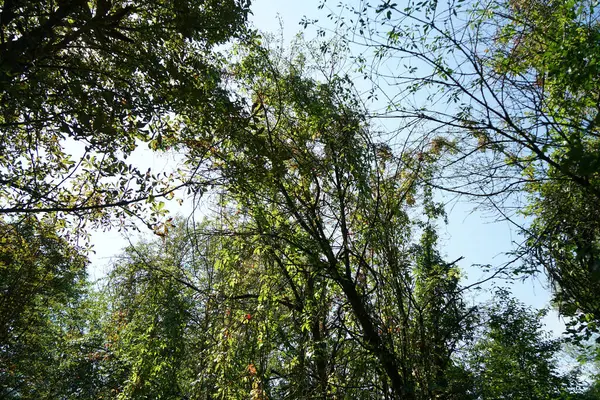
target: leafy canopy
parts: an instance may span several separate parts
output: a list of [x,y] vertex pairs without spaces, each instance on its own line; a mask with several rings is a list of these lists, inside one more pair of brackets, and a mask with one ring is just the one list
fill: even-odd
[[[54,212],[108,222],[117,221],[138,212],[158,196],[172,196],[178,182],[187,182],[187,178],[174,174],[166,176],[141,170],[126,160],[143,143],[155,150],[164,149],[209,129],[229,101],[220,86],[219,58],[213,48],[243,33],[249,5],[248,1],[116,1],[104,0],[30,1],[8,0],[1,2],[0,35],[0,139],[0,214]],[[153,214],[160,214],[161,209],[153,208]],[[110,214],[101,210],[111,207]]]

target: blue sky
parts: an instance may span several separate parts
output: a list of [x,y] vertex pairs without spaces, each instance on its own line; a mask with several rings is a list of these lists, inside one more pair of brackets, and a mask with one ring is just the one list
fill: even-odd
[[[453,201],[448,205],[449,223],[445,226],[440,226],[441,241],[443,246],[442,251],[447,260],[454,260],[460,257],[464,257],[460,264],[467,276],[466,282],[474,282],[490,275],[472,264],[482,264],[500,265],[510,259],[504,254],[512,249],[515,243],[521,239],[508,222],[495,222],[495,216],[483,213],[474,209],[475,205],[470,203]],[[319,0],[295,1],[255,0],[252,6],[253,15],[251,19],[256,28],[264,32],[278,33],[283,26],[283,38],[289,42],[302,28],[299,24],[303,16],[319,19],[320,25],[327,25],[328,9],[318,10]],[[128,240],[123,234],[116,231],[94,233],[91,238],[97,252],[92,258],[91,278],[101,277],[107,270],[111,258],[118,254],[121,248],[128,244]],[[547,307],[550,296],[540,279],[530,279],[522,283],[516,282],[511,285],[513,293],[518,299],[536,308]],[[171,155],[163,156],[144,150],[133,159],[138,162],[157,171],[171,168],[176,162],[177,157]],[[557,335],[564,328],[556,313],[552,312],[545,319],[546,327]],[[192,205],[186,204],[182,207],[177,207],[172,202],[172,213],[189,214]],[[477,295],[477,301],[488,299],[493,295],[489,285]],[[314,37],[315,30],[304,31],[307,39]],[[127,233],[133,241],[140,236],[136,233]],[[337,3],[326,3],[335,10]],[[501,286],[508,285],[505,281],[496,283]],[[141,235],[151,235],[147,231]]]

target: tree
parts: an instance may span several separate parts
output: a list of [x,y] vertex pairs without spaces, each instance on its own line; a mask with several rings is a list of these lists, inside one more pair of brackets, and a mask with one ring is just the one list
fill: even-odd
[[[385,1],[358,7],[346,6],[351,16],[341,15],[337,22],[341,39],[356,51],[357,70],[375,83],[371,96],[384,96],[389,100],[383,116],[401,119],[408,133],[417,129],[421,133],[415,141],[425,148],[433,148],[443,141],[444,166],[432,177],[424,177],[429,185],[449,192],[481,199],[502,217],[512,221],[524,233],[525,243],[516,253],[526,261],[517,273],[545,270],[553,284],[556,301],[565,315],[575,316],[593,332],[598,316],[598,276],[596,267],[598,226],[596,205],[599,197],[597,152],[598,40],[599,27],[593,3],[558,1],[550,4],[534,1],[488,1],[465,4],[460,1],[443,5],[436,1],[419,2],[404,8],[395,3]],[[532,225],[521,223],[514,213],[533,219]],[[391,75],[376,67],[380,66],[397,65]],[[524,198],[530,207],[521,206]]]
[[575,350],[574,355],[584,369],[586,378],[581,388],[577,394],[572,397],[574,399],[583,399],[581,400],[596,399],[600,394],[600,352],[598,344],[590,341],[583,346],[580,344],[579,346],[573,347],[569,350]]
[[[526,187],[531,203],[525,214],[535,218],[528,235],[531,262],[542,264],[555,287],[555,299],[563,315],[574,316],[588,334],[597,329],[596,324],[600,317],[600,306],[596,294],[600,288],[600,272],[598,264],[598,247],[599,223],[595,207],[600,197],[598,151],[598,65],[598,40],[600,29],[593,5],[587,1],[575,2],[557,2],[550,7],[540,2],[532,2],[520,5],[509,3],[509,17],[504,24],[496,22],[502,29],[493,65],[501,76],[536,78],[537,89],[541,94],[540,115],[553,123],[546,124],[548,143],[545,150],[549,158],[548,167],[539,173],[532,166],[523,172],[533,178],[538,174],[546,179],[533,179]],[[540,21],[549,21],[543,29]],[[499,4],[499,10],[505,9],[507,5]]]
[[[145,1],[75,0],[41,1],[6,0],[1,2],[0,35],[0,100],[3,105],[0,115],[0,132],[3,144],[0,150],[0,213],[9,215],[51,212],[102,221],[117,221],[139,211],[158,197],[172,196],[177,186],[178,175],[161,176],[140,170],[126,160],[142,143],[157,151],[196,137],[218,123],[220,113],[230,106],[225,93],[220,86],[220,65],[213,47],[243,33],[249,5],[248,1]],[[157,215],[163,210],[155,204],[151,210]],[[110,207],[110,214],[101,211]]]
[[[326,74],[307,63],[307,56],[300,54],[289,59],[260,47],[250,46],[232,72],[236,84],[249,99],[239,128],[230,130],[211,147],[212,169],[220,174],[222,184],[220,217],[223,235],[238,237],[261,254],[266,254],[279,270],[279,281],[287,284],[268,298],[287,302],[305,316],[307,337],[315,346],[309,371],[317,378],[309,386],[320,397],[352,392],[351,383],[338,375],[342,370],[335,364],[341,338],[362,347],[367,370],[374,372],[361,381],[363,395],[366,389],[394,398],[428,398],[443,394],[449,396],[445,373],[452,365],[452,354],[468,326],[470,311],[462,302],[458,285],[458,272],[452,263],[444,263],[436,252],[433,226],[423,225],[425,232],[423,247],[414,247],[412,231],[415,226],[408,213],[421,195],[426,215],[433,221],[441,215],[440,206],[433,202],[430,192],[423,193],[416,187],[414,169],[429,169],[436,154],[422,153],[416,157],[409,153],[396,154],[384,143],[374,143],[366,121],[347,77]],[[247,265],[236,260],[251,260],[247,257],[235,256],[233,263],[243,269]],[[325,76],[323,83],[305,77],[313,73]],[[353,376],[360,376],[354,363],[346,366]],[[267,391],[269,376],[264,376],[263,386]],[[316,65],[327,65],[325,60],[317,60]]]
[[208,399],[217,397],[242,398],[253,390],[253,381],[249,368],[251,362],[261,365],[254,357],[257,349],[257,332],[254,328],[254,320],[261,318],[253,303],[258,297],[248,293],[247,288],[260,281],[259,275],[246,276],[235,285],[229,284],[240,276],[228,275],[220,265],[227,263],[226,252],[220,253],[220,248],[227,246],[229,257],[236,252],[235,241],[207,236],[201,234],[211,225],[207,222],[189,226],[183,219],[176,219],[163,237],[130,245],[118,260],[103,291],[106,297],[103,345],[109,357],[101,363],[104,369],[112,371],[112,398],[187,398]]
[[[385,145],[373,143],[348,81],[335,76],[323,84],[306,77],[312,69],[302,53],[290,61],[254,43],[238,49],[240,59],[229,72],[241,94],[237,100],[243,112],[209,142],[195,142],[191,152],[204,145],[212,157],[205,161],[217,186],[218,209],[208,222],[184,227],[178,223],[164,232],[162,240],[129,247],[112,275],[108,309],[113,316],[107,328],[115,375],[122,382],[115,387],[125,397],[170,396],[251,398],[371,397],[428,399],[432,397],[462,398],[453,354],[469,330],[474,311],[463,304],[457,266],[444,262],[437,251],[436,220],[444,215],[440,205],[433,202],[431,190],[420,191],[414,185],[414,176],[404,171],[403,163],[422,163],[422,168],[433,168],[434,154],[396,155]],[[427,215],[423,220],[409,218],[411,208]],[[422,232],[422,240],[418,242],[414,229]],[[202,163],[191,154],[189,163]],[[423,202],[423,209],[416,208],[417,198]]]
[[58,384],[60,378],[53,373],[61,364],[62,353],[69,347],[69,336],[74,333],[70,317],[84,293],[86,259],[80,250],[61,239],[51,225],[39,222],[32,218],[26,218],[19,221],[1,222],[0,227],[0,334],[0,394],[6,398],[49,398],[59,393]]
[[496,299],[489,309],[487,318],[481,337],[469,351],[467,358],[467,366],[474,378],[474,392],[478,398],[491,399],[553,399],[566,398],[573,382],[567,373],[559,371],[556,364],[556,358],[561,348],[561,341],[549,338],[548,334],[542,331],[541,319],[544,315],[544,311],[534,312],[510,297],[506,290],[496,290]]
[[198,281],[191,279],[198,266],[189,255],[189,244],[185,239],[183,227],[178,224],[167,239],[140,243],[127,247],[110,274],[105,291],[108,300],[104,311],[109,316],[103,328],[105,333],[104,346],[110,350],[111,358],[106,361],[108,365],[115,365],[117,373],[113,396],[122,399],[133,398],[137,399],[154,398],[173,399],[191,395],[189,386],[194,377],[188,375],[198,361],[197,356],[189,360],[189,347],[195,344],[194,337],[202,337],[205,328],[202,324],[202,315],[198,312],[206,305],[207,298],[196,298],[199,284],[206,277],[198,276]]
[[[61,381],[49,383],[57,371],[98,372],[98,358],[107,352],[96,348],[98,336],[95,325],[85,315],[91,310],[72,310],[83,295],[84,267],[84,249],[75,245],[85,223],[91,221],[103,227],[136,215],[154,227],[164,210],[164,204],[155,200],[161,197],[172,197],[177,187],[190,183],[184,173],[159,176],[135,166],[126,159],[141,145],[147,145],[153,150],[162,150],[198,136],[215,124],[221,109],[231,107],[226,92],[221,88],[219,58],[213,50],[230,39],[244,34],[249,1],[83,1],[79,0],[35,1],[7,0],[0,2],[0,136],[0,206],[2,237],[0,249],[2,273],[2,302],[0,340],[2,351],[2,387],[14,395],[35,398],[57,398]],[[61,394],[94,397],[100,392],[74,384]],[[53,362],[68,354],[69,364]],[[65,228],[76,233],[76,237],[64,235]],[[152,220],[140,212],[150,208]],[[83,334],[93,328],[97,336]]]

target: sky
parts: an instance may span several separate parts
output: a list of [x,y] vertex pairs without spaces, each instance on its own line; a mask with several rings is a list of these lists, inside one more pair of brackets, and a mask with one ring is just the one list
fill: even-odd
[[[489,277],[490,273],[482,271],[477,265],[500,265],[510,259],[505,253],[511,250],[520,239],[517,233],[508,222],[496,222],[495,216],[476,210],[474,204],[456,200],[450,201],[450,197],[440,197],[441,200],[448,201],[448,225],[440,225],[440,236],[443,256],[449,261],[464,257],[459,264],[467,276],[464,283],[468,284]],[[332,11],[337,12],[336,3],[326,3],[331,9],[318,10],[320,0],[287,1],[267,0],[255,0],[251,6],[252,12],[251,20],[255,27],[261,31],[282,34],[285,42],[291,41],[298,32],[304,32],[305,39],[312,39],[315,34],[314,28],[304,31],[299,24],[303,17],[319,20],[319,25],[327,27],[327,14]],[[130,240],[134,242],[141,237],[152,237],[148,229],[142,229],[142,233],[109,231],[92,233],[92,241],[96,252],[91,258],[90,278],[95,279],[100,278],[108,272],[111,261]],[[541,308],[549,305],[550,295],[542,279],[536,278],[510,284],[514,297],[535,308]],[[171,154],[163,155],[144,150],[134,155],[133,161],[142,165],[142,170],[149,167],[156,172],[171,169],[179,157]],[[555,312],[551,312],[544,320],[547,329],[557,336],[563,331],[564,325]],[[169,205],[172,214],[189,215],[192,209],[191,203],[187,202],[181,207],[172,201]],[[487,285],[484,290],[479,292],[473,300],[478,302],[493,298],[492,285]],[[509,286],[509,282],[494,282],[500,286]]]

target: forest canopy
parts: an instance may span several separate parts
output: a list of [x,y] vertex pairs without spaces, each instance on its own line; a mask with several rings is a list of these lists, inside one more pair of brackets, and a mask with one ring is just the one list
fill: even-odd
[[[600,398],[600,348],[597,343],[600,314],[600,201],[598,49],[600,30],[594,1],[493,0],[396,4],[389,1],[319,4],[329,15],[320,21],[303,18],[301,26],[317,28],[317,39],[285,43],[269,32],[258,32],[248,21],[253,9],[249,1],[3,0],[0,9],[0,397],[10,399],[591,399]],[[488,266],[481,281],[466,281],[464,258],[448,259],[442,233],[450,212],[442,196],[449,194],[492,213],[520,233],[508,263]],[[104,278],[94,283],[87,276],[94,248],[88,236],[97,229],[138,230],[146,226],[150,234],[124,247]],[[517,300],[508,285],[533,276],[542,278],[551,290],[553,303],[539,311]],[[167,173],[140,165],[140,157],[178,152],[173,170]],[[566,332],[545,332],[543,318],[551,310],[566,319]],[[196,211],[190,216],[169,216],[174,199],[191,204]]]

